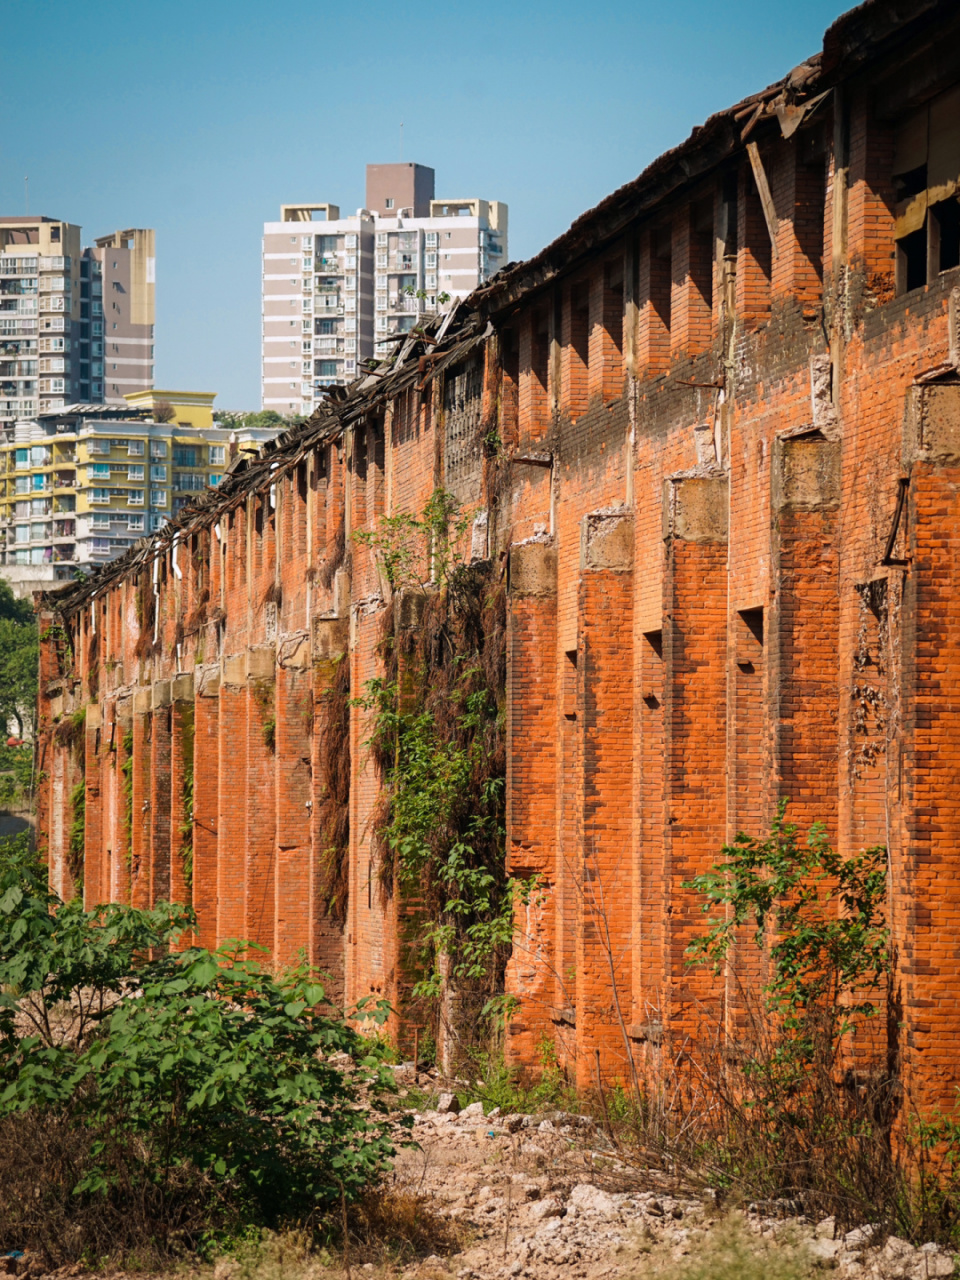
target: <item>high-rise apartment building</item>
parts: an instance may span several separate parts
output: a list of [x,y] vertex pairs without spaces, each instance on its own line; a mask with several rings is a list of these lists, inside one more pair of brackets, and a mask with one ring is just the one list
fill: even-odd
[[262,271],[262,407],[284,413],[310,413],[328,385],[352,382],[364,362],[385,348],[377,344],[414,326],[420,313],[445,309],[507,264],[508,209],[505,203],[476,198],[435,200],[433,169],[415,163],[367,165],[366,207],[343,219],[337,204],[283,204],[280,221],[264,223]]
[[213,393],[165,392],[130,393],[123,405],[75,405],[42,413],[4,430],[0,450],[0,574],[22,595],[115,558],[140,538],[156,530],[207,487],[218,484],[234,452],[257,448],[278,433],[278,429],[248,427],[233,433],[213,425]]
[[124,404],[124,393],[151,388],[153,383],[155,258],[153,230],[128,229],[97,240],[93,247],[82,248],[80,226],[43,216],[0,217],[0,427],[40,414],[55,412],[77,402]]

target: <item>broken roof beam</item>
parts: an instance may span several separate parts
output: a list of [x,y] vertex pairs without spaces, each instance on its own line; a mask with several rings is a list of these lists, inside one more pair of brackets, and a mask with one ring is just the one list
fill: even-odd
[[779,226],[772,195],[756,142],[752,141],[747,144],[747,149],[771,244],[772,254],[775,259],[778,253],[777,244],[778,240]]

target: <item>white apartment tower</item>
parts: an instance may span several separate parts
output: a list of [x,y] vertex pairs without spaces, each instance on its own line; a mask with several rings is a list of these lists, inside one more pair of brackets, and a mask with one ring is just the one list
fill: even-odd
[[154,231],[149,229],[122,230],[97,240],[94,247],[82,248],[80,226],[44,216],[0,217],[0,427],[11,427],[15,421],[58,411],[74,403],[125,405],[124,394],[153,387],[154,323]]
[[283,204],[280,221],[264,223],[262,275],[262,407],[286,414],[312,412],[327,386],[352,382],[363,362],[388,348],[378,345],[393,334],[411,329],[421,313],[445,309],[507,264],[507,205],[475,198],[435,200],[433,169],[418,164],[399,163],[366,166],[366,207],[343,219],[336,204]]

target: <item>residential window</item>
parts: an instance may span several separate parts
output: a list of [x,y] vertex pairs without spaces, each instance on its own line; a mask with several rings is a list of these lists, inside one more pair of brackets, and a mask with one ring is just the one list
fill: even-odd
[[110,526],[111,518],[108,513],[95,513],[92,517],[92,528],[95,530],[109,530]]
[[100,538],[94,537],[92,540],[92,549],[94,554],[103,553],[109,553],[112,548],[111,540],[107,538]]
[[28,476],[24,476],[15,478],[15,493],[20,494],[28,493],[30,486]]
[[[151,492],[151,505],[155,507],[165,507],[167,504],[167,491],[164,489],[153,489]],[[154,527],[158,527],[155,523]]]
[[198,465],[196,448],[187,446],[174,446],[173,451],[173,462],[175,466],[184,466],[193,467]]
[[109,463],[96,463],[88,465],[88,479],[109,479],[111,472],[111,468]]
[[389,210],[394,208],[394,199],[391,197],[385,197],[385,209]]
[[30,464],[29,453],[29,449],[18,449],[15,451],[16,457],[16,466],[19,470],[28,468]]
[[127,444],[128,456],[137,457],[142,457],[144,454],[144,441],[128,441]]
[[167,457],[167,446],[165,441],[151,441],[150,448],[150,455],[151,459],[162,459]]
[[127,519],[127,530],[135,532],[142,532],[144,529],[144,515],[129,515]]
[[180,490],[201,491],[207,486],[203,476],[199,474],[187,472],[177,472],[175,471],[173,475],[173,487]]
[[127,471],[127,480],[142,481],[144,478],[144,467],[141,465],[129,465]]
[[30,538],[30,525],[16,525],[15,538],[16,542],[21,543],[29,542]]
[[210,456],[209,460],[212,465],[223,466],[225,459],[225,446],[210,446]]
[[144,491],[141,489],[128,490],[127,498],[128,505],[144,505]]
[[167,470],[166,465],[162,465],[152,464],[150,468],[150,478],[151,482],[159,482],[165,484],[167,479]]
[[209,475],[209,483],[212,488],[218,485],[221,479],[221,475],[217,473],[214,473]]
[[317,364],[317,375],[323,377],[335,377],[338,372],[337,361],[319,361]]
[[90,502],[96,504],[109,504],[110,498],[110,490],[107,488],[92,488],[90,495]]

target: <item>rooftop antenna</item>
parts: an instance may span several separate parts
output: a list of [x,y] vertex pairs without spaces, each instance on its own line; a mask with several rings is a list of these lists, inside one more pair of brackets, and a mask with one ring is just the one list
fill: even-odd
[[28,176],[24,176],[25,196],[25,214],[29,215],[29,181]]
[[399,158],[402,162],[403,146],[403,134],[404,124],[401,120],[400,125],[400,145]]

